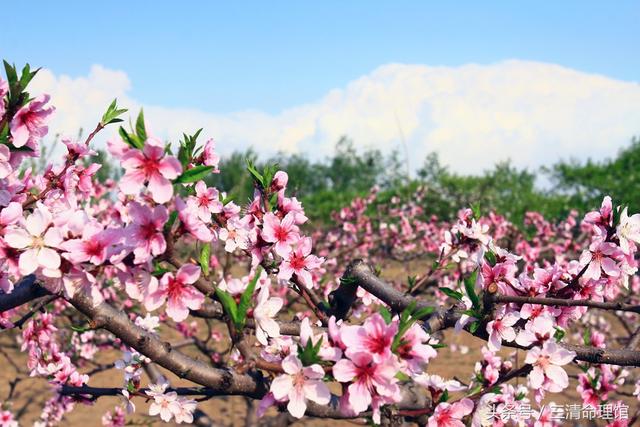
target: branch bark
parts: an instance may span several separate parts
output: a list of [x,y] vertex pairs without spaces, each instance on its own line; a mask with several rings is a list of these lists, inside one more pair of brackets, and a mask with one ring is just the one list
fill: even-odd
[[45,289],[37,284],[35,275],[30,275],[25,277],[16,285],[11,293],[0,295],[0,313],[4,312],[22,305],[36,299],[51,294]]
[[[370,268],[361,260],[354,260],[346,271],[345,276],[353,280],[344,280],[341,286],[350,286],[356,290],[360,286],[387,304],[396,312],[404,310],[415,300],[418,308],[427,307],[429,304],[404,295],[373,274]],[[593,363],[640,367],[640,352],[630,349],[603,349],[599,348],[560,343],[564,348],[576,352],[575,360]],[[452,327],[461,318],[463,310],[453,307],[447,310],[437,309],[424,323],[426,330],[431,333]],[[465,330],[475,336],[484,340],[488,340],[488,335],[485,329],[481,327],[473,333],[466,328]],[[520,346],[515,343],[502,343],[508,347],[526,349],[532,348]]]
[[536,304],[540,305],[557,306],[565,306],[569,307],[576,306],[581,306],[616,311],[622,311],[638,313],[640,314],[640,305],[632,305],[619,302],[602,302],[587,300],[579,300],[556,298],[530,297],[522,296],[496,295],[493,297],[495,302],[500,303]]

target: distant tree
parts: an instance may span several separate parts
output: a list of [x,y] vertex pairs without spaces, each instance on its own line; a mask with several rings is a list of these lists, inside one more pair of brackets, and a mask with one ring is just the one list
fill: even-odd
[[520,170],[505,162],[496,164],[493,169],[486,171],[480,175],[462,175],[452,172],[440,164],[437,154],[430,154],[426,159],[422,168],[417,172],[422,183],[427,187],[425,207],[428,211],[444,218],[450,218],[456,214],[456,209],[460,206],[479,205],[482,210],[494,210],[508,218],[516,224],[522,224],[526,211],[540,211],[551,217],[556,217],[566,214],[569,210],[565,197],[548,190],[542,190],[536,186],[536,174],[526,169]]
[[629,146],[619,151],[616,157],[602,161],[595,161],[589,160],[583,163],[576,161],[560,161],[544,171],[550,175],[556,191],[567,195],[570,199],[570,203],[585,210],[597,205],[604,195],[609,195],[620,203],[629,205],[630,210],[638,210],[640,206],[640,138],[633,138]]

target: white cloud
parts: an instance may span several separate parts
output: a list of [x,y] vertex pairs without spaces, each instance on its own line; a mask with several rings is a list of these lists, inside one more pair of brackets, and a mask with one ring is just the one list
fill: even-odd
[[[401,131],[408,143],[412,168],[419,167],[427,152],[438,151],[444,163],[459,171],[479,172],[499,160],[511,159],[518,166],[536,167],[563,158],[602,158],[612,155],[638,132],[640,120],[640,88],[638,84],[585,73],[551,64],[511,60],[489,65],[466,65],[458,67],[433,67],[422,65],[389,64],[328,93],[318,100],[284,110],[278,114],[250,111],[219,113],[144,104],[146,119],[156,135],[174,140],[184,131],[190,132],[204,126],[206,136],[214,137],[223,153],[250,146],[265,154],[272,154],[277,151],[305,152],[316,158],[330,154],[339,136],[348,135],[359,145],[385,149],[400,148]],[[46,69],[34,80],[32,93],[43,91],[50,93],[58,111],[51,125],[52,131],[73,133],[81,126],[87,129],[92,128],[112,98],[119,97],[119,103],[135,111],[142,103],[129,95],[132,84],[125,73],[94,65],[87,77],[56,76]]]

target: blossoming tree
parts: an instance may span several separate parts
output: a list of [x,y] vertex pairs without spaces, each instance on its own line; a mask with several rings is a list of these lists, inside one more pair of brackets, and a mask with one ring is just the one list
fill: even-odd
[[[636,246],[640,241],[640,214],[631,214],[605,197],[600,210],[588,213],[579,224],[574,213],[561,224],[551,224],[535,213],[528,214],[525,233],[492,212],[483,217],[477,209],[463,209],[453,224],[423,215],[420,189],[408,202],[397,198],[371,213],[376,191],[336,213],[333,229],[312,230],[299,200],[287,194],[287,174],[272,167],[261,170],[246,166],[256,188],[252,201],[234,201],[223,189],[207,186],[207,176],[220,172],[213,140],[199,145],[198,132],[173,145],[148,134],[142,112],[131,130],[120,127],[107,144],[110,153],[125,170],[119,182],[100,182],[94,177],[101,165],[91,162],[93,138],[106,127],[115,128],[125,111],[112,102],[93,132],[83,141],[63,139],[67,153],[40,173],[23,167],[23,160],[37,155],[39,141],[47,134],[47,121],[55,111],[45,94],[32,98],[25,90],[36,73],[27,66],[20,72],[5,62],[6,80],[0,78],[0,325],[28,356],[28,374],[48,379],[52,392],[37,425],[56,425],[75,407],[105,396],[120,396],[115,407],[101,418],[104,425],[122,426],[136,409],[136,401],[149,401],[148,415],[179,423],[208,419],[196,402],[213,396],[240,395],[260,402],[249,418],[254,425],[275,417],[285,422],[290,418],[365,419],[377,424],[393,425],[405,421],[429,426],[504,425],[511,421],[500,416],[508,408],[534,408],[530,425],[557,425],[544,403],[573,385],[586,405],[596,407],[640,394],[640,384],[625,396],[624,388],[638,379],[640,335]],[[463,348],[447,348],[448,329],[486,342],[474,366],[454,379],[442,377],[428,367],[443,352],[464,352]],[[424,265],[424,274],[402,281],[384,280],[378,267],[391,263]],[[105,369],[120,369],[123,378],[106,388],[91,385],[92,374]],[[119,355],[114,364],[88,370],[98,349],[115,348]],[[0,411],[0,426],[17,426],[11,390]],[[193,387],[174,387],[157,367],[193,383]],[[629,425],[639,416],[633,412],[611,425]],[[187,345],[204,356],[204,362],[181,351]],[[185,340],[169,342],[169,330]]]

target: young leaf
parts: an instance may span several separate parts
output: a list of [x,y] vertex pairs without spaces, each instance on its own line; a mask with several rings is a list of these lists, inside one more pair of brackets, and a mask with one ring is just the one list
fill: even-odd
[[435,307],[424,307],[420,309],[419,309],[412,314],[412,318],[416,320],[419,320],[424,318],[435,311]]
[[124,121],[120,118],[118,116],[128,111],[127,109],[118,109],[117,104],[117,99],[114,99],[102,117],[101,122],[102,127],[106,125]]
[[4,67],[8,82],[10,86],[14,85],[18,80],[17,73],[14,65],[9,64],[6,60],[3,60]]
[[443,287],[441,287],[438,289],[446,295],[459,301],[463,299],[463,294],[459,292],[449,288]]
[[210,271],[209,266],[210,268],[210,262],[211,246],[209,242],[208,242],[203,245],[200,254],[199,259],[199,263],[205,277],[209,275]]
[[415,276],[409,276],[407,277],[408,289],[411,290],[415,286],[417,279],[417,277]]
[[390,312],[386,307],[382,306],[379,308],[379,312],[385,321],[386,324],[390,324],[392,320],[392,316]]
[[121,126],[120,126],[118,131],[120,136],[123,140],[126,143],[130,146],[134,148],[142,150],[144,147],[144,143],[139,140],[135,134],[130,134]]
[[477,204],[472,204],[471,207],[473,214],[474,218],[477,219],[481,217],[481,211],[480,204],[476,203]]
[[33,78],[38,72],[41,69],[39,68],[33,71],[30,70],[30,65],[27,63],[23,68],[20,79],[19,84],[21,89],[24,90],[28,85]]
[[314,345],[311,339],[308,340],[304,346],[298,345],[298,356],[303,366],[308,366],[320,362],[320,359],[318,355],[323,341],[321,336],[317,343]]
[[253,278],[245,290],[242,294],[240,299],[240,303],[238,307],[238,324],[236,325],[239,329],[243,327],[245,322],[248,309],[250,305],[251,301],[257,282],[259,279],[262,272],[262,267],[259,266],[256,270],[256,272]]
[[201,166],[196,166],[184,172],[173,181],[176,183],[191,183],[199,181],[203,179],[210,174],[214,167],[212,166],[199,165]]
[[474,334],[478,329],[480,325],[480,322],[476,321],[469,325],[469,329],[472,334]]
[[233,323],[237,325],[239,323],[238,312],[238,308],[235,299],[227,292],[217,287],[215,289],[215,293],[217,297],[221,303],[225,312],[231,319]]
[[178,212],[176,211],[172,211],[169,216],[168,221],[164,224],[163,230],[166,234],[170,231],[174,224],[178,216]]
[[411,377],[401,371],[397,371],[399,372],[395,375],[395,378],[402,382],[409,381],[411,380]]
[[135,127],[136,133],[139,139],[139,140],[143,142],[147,140],[147,135],[146,131],[145,124],[143,109],[141,109],[136,121],[136,125]]
[[258,172],[253,163],[250,159],[246,159],[247,167],[247,169],[253,177],[255,182],[261,186],[262,188],[266,188],[264,181],[263,175]]
[[475,287],[476,279],[477,281],[478,270],[476,269],[471,275],[464,280],[465,290],[472,303],[473,308],[480,309],[480,301],[478,295],[476,294]]
[[487,261],[492,267],[496,265],[497,261],[497,259],[495,253],[492,251],[487,251],[484,257]]
[[467,395],[470,396],[474,395],[478,393],[482,390],[482,384],[477,384],[476,386],[469,391]]

